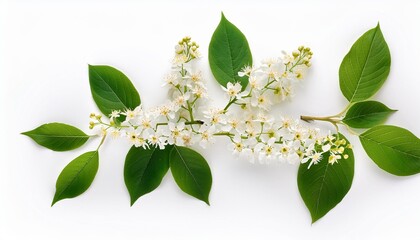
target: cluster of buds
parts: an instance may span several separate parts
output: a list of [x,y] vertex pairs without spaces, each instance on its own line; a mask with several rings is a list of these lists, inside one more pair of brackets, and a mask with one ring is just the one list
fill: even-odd
[[331,165],[339,161],[337,160],[344,159],[348,159],[349,155],[345,153],[346,149],[352,149],[352,145],[345,140],[346,139],[341,139],[337,137],[329,137],[328,140],[328,145],[330,155],[328,161]]
[[89,129],[92,129],[97,125],[102,123],[102,115],[100,114],[91,113],[89,117],[90,117],[91,121],[89,123]]
[[173,62],[177,65],[183,64],[187,63],[192,60],[200,57],[199,46],[196,42],[192,41],[191,42],[191,38],[187,36],[180,40],[176,46],[175,47],[175,56],[173,60]]
[[309,47],[300,46],[297,51],[293,51],[292,56],[293,54],[293,57],[304,64],[308,67],[312,66],[310,61],[312,57],[313,53]]

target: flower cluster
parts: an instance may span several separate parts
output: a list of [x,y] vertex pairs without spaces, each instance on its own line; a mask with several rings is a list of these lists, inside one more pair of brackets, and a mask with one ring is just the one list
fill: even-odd
[[[298,83],[305,77],[307,70],[311,65],[310,61],[313,54],[308,47],[301,46],[290,55],[283,53],[283,57],[275,59],[269,59],[262,61],[261,66],[257,67],[246,66],[237,74],[241,77],[249,77],[249,90],[246,92],[240,92],[234,91],[239,89],[238,83],[235,84],[229,83],[226,89],[231,100],[241,103],[243,108],[255,108],[269,110],[272,105],[291,97],[294,95],[294,86]],[[242,96],[250,96],[247,100]]]
[[332,164],[341,158],[347,158],[343,153],[346,146],[345,141],[336,139],[331,135],[321,137],[318,129],[311,129],[300,125],[298,121],[285,117],[276,119],[268,113],[273,104],[286,100],[292,96],[295,85],[303,79],[307,70],[311,64],[312,51],[306,47],[300,47],[290,55],[284,53],[281,58],[265,60],[260,66],[246,66],[238,73],[239,77],[249,79],[249,86],[244,89],[240,82],[228,83],[223,88],[229,100],[224,108],[209,107],[203,99],[208,99],[207,90],[200,72],[191,63],[200,56],[199,45],[191,41],[191,37],[184,37],[175,47],[175,56],[172,62],[172,70],[164,78],[164,84],[169,90],[169,100],[164,104],[154,108],[146,110],[141,106],[123,111],[114,110],[109,117],[109,123],[104,122],[100,115],[91,114],[90,128],[98,127],[101,135],[110,135],[115,138],[121,137],[126,138],[133,146],[147,148],[154,146],[163,149],[167,145],[190,146],[195,144],[204,148],[218,136],[224,136],[231,140],[230,148],[235,155],[253,162],[257,161],[261,163],[282,162],[297,163],[310,161],[310,166],[319,162],[326,151],[330,153],[328,161]]

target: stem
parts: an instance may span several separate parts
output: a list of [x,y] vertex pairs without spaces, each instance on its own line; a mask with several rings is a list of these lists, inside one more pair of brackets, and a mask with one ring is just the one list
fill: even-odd
[[233,136],[234,134],[227,132],[217,132],[219,133],[215,133],[212,135],[217,136]]
[[236,97],[232,99],[228,102],[228,103],[223,110],[226,112],[229,107],[234,103],[236,102],[237,98]]
[[192,121],[194,121],[193,112],[192,114],[192,109],[191,105],[189,101],[187,101],[188,109],[189,114],[191,122]]
[[340,121],[336,119],[334,119],[331,117],[330,116],[326,117],[322,117],[308,116],[303,116],[303,115],[299,118],[301,118],[301,120],[308,122],[315,121],[313,120],[322,121],[326,121],[334,123],[336,123]]
[[304,57],[308,55],[305,53],[304,53],[300,55],[298,59],[295,63],[295,64],[287,71],[292,72],[293,68],[294,68],[299,65],[301,65],[301,59],[302,61]]
[[339,132],[338,123],[342,122],[341,121],[340,119],[334,119],[335,116],[320,117],[310,116],[300,116],[301,120],[308,122],[315,121],[313,120],[322,121],[330,122],[336,129],[337,133]]
[[[204,124],[204,122],[200,120],[197,120],[193,121],[187,121],[186,120],[185,125],[193,125],[195,124],[200,125]],[[167,123],[161,122],[163,123],[158,123],[157,122],[156,127],[163,125],[168,125],[168,123]]]
[[100,150],[99,149],[102,145],[103,144],[106,137],[106,135],[104,135],[101,140],[100,144],[98,146],[96,151]]

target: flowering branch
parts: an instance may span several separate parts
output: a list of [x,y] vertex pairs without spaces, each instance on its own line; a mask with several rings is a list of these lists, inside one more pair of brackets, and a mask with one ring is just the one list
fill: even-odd
[[310,48],[301,46],[290,54],[283,53],[281,57],[262,61],[260,65],[254,65],[247,40],[241,31],[226,19],[224,14],[212,37],[209,47],[209,63],[213,74],[225,93],[227,101],[224,107],[210,106],[205,81],[200,70],[196,69],[194,62],[200,58],[200,46],[186,36],[176,44],[171,70],[163,79],[170,95],[166,103],[146,110],[141,103],[140,96],[127,76],[118,70],[108,66],[89,66],[89,80],[93,98],[102,114],[91,113],[89,127],[96,133],[90,136],[70,125],[59,123],[44,124],[34,130],[23,133],[41,145],[55,151],[66,151],[75,149],[83,145],[93,136],[103,136],[96,150],[82,154],[67,165],[58,177],[52,205],[63,199],[76,197],[86,191],[94,180],[99,164],[99,151],[107,136],[126,139],[132,146],[125,158],[124,180],[133,205],[140,197],[156,189],[169,169],[181,190],[188,194],[209,204],[209,195],[212,184],[211,170],[204,157],[190,147],[197,146],[204,148],[215,141],[216,137],[226,137],[229,141],[229,148],[236,157],[249,161],[265,164],[286,162],[299,165],[297,181],[300,193],[311,214],[313,223],[324,216],[342,200],[351,187],[354,174],[354,161],[353,146],[339,130],[338,125],[345,125],[352,134],[351,128],[364,128],[368,130],[358,136],[366,152],[378,166],[392,174],[405,176],[420,173],[420,140],[408,130],[393,126],[381,125],[394,111],[381,103],[369,100],[383,84],[390,70],[390,56],[388,47],[379,26],[366,32],[354,45],[344,59],[340,67],[340,87],[349,104],[343,111],[335,115],[323,117],[301,116],[299,119],[307,122],[318,121],[330,122],[337,129],[336,133],[321,134],[321,130],[302,125],[300,120],[284,116],[274,116],[271,112],[272,106],[292,98],[298,85],[302,82],[311,64],[313,54]]

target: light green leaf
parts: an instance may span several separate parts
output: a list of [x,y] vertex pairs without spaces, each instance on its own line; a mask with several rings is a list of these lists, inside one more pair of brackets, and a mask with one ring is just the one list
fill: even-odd
[[169,154],[172,146],[166,144],[165,149],[162,150],[157,147],[152,146],[148,149],[133,146],[127,154],[124,167],[124,179],[131,198],[131,205],[133,205],[138,198],[152,191],[158,187],[169,168]]
[[33,139],[37,143],[42,146],[50,149],[56,151],[66,151],[75,149],[83,145],[90,137],[77,128],[66,124],[60,123],[48,123],[40,126],[32,130],[27,132],[21,133]]
[[413,134],[407,130],[399,127],[387,125],[383,125],[381,126],[377,126],[368,130],[359,136],[362,145],[369,157],[382,169],[392,174],[400,176],[406,176],[416,174],[420,172],[420,140]]
[[63,170],[60,174],[57,180],[56,185],[56,192],[52,204],[52,206],[57,202],[63,199],[69,198],[73,198],[80,195],[87,190],[93,181],[98,170],[99,160],[98,151],[93,151],[82,154],[78,157],[69,163]]
[[380,124],[386,121],[389,116],[396,111],[389,108],[385,105],[379,102],[375,101],[367,101],[363,102],[359,102],[352,105],[347,112],[345,117],[343,118],[342,122],[349,126],[353,128],[370,128]]
[[244,90],[248,82],[248,77],[239,77],[238,73],[243,67],[252,65],[252,55],[246,38],[242,32],[234,25],[228,21],[222,13],[221,21],[213,34],[209,47],[209,62],[211,70],[215,78],[221,85],[226,87],[228,82],[234,83],[235,82],[240,82]]
[[376,28],[371,29],[364,34],[355,42],[350,50],[343,60],[339,69],[340,89],[349,102],[356,102],[365,100],[371,97],[380,89],[387,77],[390,71],[391,62],[391,58],[388,46],[382,34],[379,23]]
[[130,108],[131,110],[140,105],[140,96],[132,83],[121,71],[109,66],[97,66],[89,65],[89,79],[91,91],[94,100],[101,112],[107,116],[111,114],[112,110],[119,110],[123,111]]
[[206,161],[200,154],[193,150],[185,147],[174,146],[170,154],[170,166],[172,174],[178,186],[186,193],[209,204],[209,193],[211,189],[212,182],[212,178],[211,171]]
[[[336,163],[332,165],[328,163],[329,153],[324,153],[321,161],[317,164],[312,165],[308,170],[308,163],[299,165],[298,176],[297,181],[300,194],[308,209],[310,211],[313,223],[320,219],[338,204],[345,196],[351,187],[354,174],[354,155],[351,149],[346,148],[343,154],[350,156],[346,159],[341,159]],[[340,139],[344,139],[348,142],[344,136],[340,134]]]

